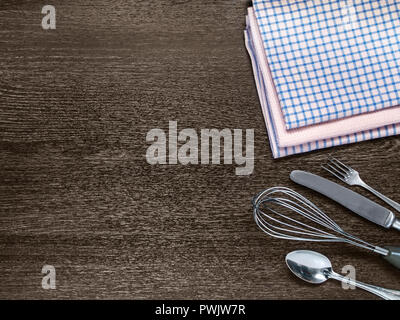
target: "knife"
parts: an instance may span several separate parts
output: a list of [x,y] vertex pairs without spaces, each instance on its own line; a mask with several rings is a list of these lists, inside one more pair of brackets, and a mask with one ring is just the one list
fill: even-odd
[[365,197],[349,189],[316,175],[303,171],[296,170],[290,173],[291,180],[301,185],[320,193],[333,200],[364,218],[376,224],[388,229],[393,228],[400,231],[400,221],[395,216],[393,212]]

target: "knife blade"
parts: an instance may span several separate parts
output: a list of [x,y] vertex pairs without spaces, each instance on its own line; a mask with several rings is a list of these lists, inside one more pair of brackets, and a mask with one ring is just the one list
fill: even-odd
[[290,173],[291,180],[299,184],[315,191],[335,201],[350,210],[362,217],[372,222],[385,228],[390,228],[392,227],[400,231],[400,221],[395,216],[393,212],[365,197],[351,190],[329,180],[308,172],[297,170]]

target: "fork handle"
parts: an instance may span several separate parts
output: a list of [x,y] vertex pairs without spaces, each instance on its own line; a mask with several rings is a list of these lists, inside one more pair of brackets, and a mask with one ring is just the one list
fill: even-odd
[[395,209],[399,212],[400,212],[400,204],[387,197],[374,189],[368,185],[364,182],[363,181],[360,185],[381,199],[389,205]]

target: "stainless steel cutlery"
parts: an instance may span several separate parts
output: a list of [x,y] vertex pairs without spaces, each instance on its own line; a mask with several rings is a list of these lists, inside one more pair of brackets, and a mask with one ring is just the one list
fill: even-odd
[[256,223],[263,232],[275,238],[290,240],[321,242],[341,242],[354,245],[379,254],[383,256],[389,263],[400,269],[400,247],[382,247],[376,246],[346,232],[327,215],[313,203],[298,193],[288,188],[280,187],[274,187],[266,190],[257,195],[253,200],[253,213]]
[[364,188],[369,191],[395,209],[400,213],[400,204],[382,194],[371,187],[363,181],[357,171],[338,160],[332,157],[330,157],[327,164],[322,166],[324,169],[342,181],[352,186],[355,185],[360,186]]
[[[332,219],[314,204],[298,193],[288,188],[282,187],[273,187],[258,194],[253,200],[253,213],[255,221],[261,230],[268,235],[279,239],[318,242],[340,242],[350,244],[379,254],[391,264],[400,269],[400,247],[392,246],[386,246],[382,247],[371,244],[345,231]],[[292,181],[317,192],[333,200],[362,217],[384,228],[393,228],[400,231],[400,222],[392,211],[353,191],[327,179],[305,171],[295,170],[289,175]],[[311,251],[301,250],[289,253],[286,258],[287,265],[292,272],[300,278],[310,283],[319,284],[331,279],[342,281],[350,281],[350,280],[334,272],[328,258],[318,253]],[[361,186],[373,193],[395,209],[400,212],[400,204],[378,192],[364,182],[357,171],[334,158],[330,157],[328,162],[323,168],[336,177],[347,184]],[[351,280],[354,285],[387,300],[400,300],[400,291],[386,289]]]
[[400,231],[400,221],[395,216],[393,212],[365,197],[353,191],[319,176],[303,171],[295,170],[290,175],[291,180],[299,184],[322,194],[335,201],[364,218],[372,222],[385,228],[393,228]]
[[333,271],[330,260],[325,256],[317,252],[305,250],[300,250],[289,253],[286,257],[286,263],[289,269],[298,277],[303,280],[313,284],[320,284],[330,279],[333,279],[350,284],[374,294],[386,300],[400,300],[400,291],[387,289],[349,279]]

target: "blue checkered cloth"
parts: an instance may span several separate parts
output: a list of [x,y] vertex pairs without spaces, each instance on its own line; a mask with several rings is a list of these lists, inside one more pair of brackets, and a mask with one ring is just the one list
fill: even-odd
[[400,1],[392,0],[310,0],[304,1],[282,0],[254,0],[253,5],[264,44],[265,50],[288,130],[320,123],[400,105]]

